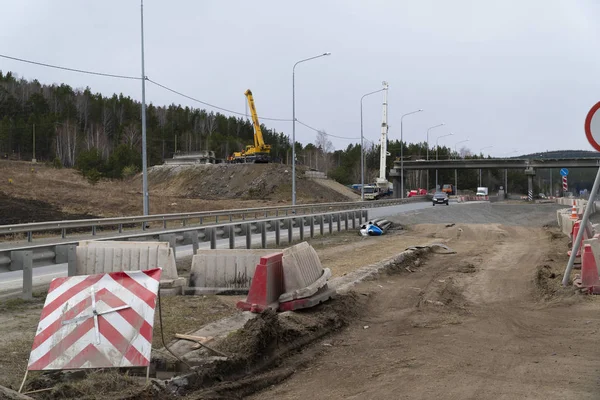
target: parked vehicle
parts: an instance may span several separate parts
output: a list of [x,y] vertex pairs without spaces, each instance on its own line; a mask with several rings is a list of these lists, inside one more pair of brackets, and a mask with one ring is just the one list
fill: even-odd
[[414,190],[410,190],[407,196],[407,197],[424,196],[428,193],[427,192],[425,189],[412,189]]
[[446,193],[448,196],[457,194],[456,193],[456,190],[454,185],[450,184],[444,184],[442,187],[442,192]]
[[437,204],[442,204],[449,205],[449,199],[447,193],[443,192],[436,192],[433,197],[433,206],[435,206]]
[[477,190],[476,195],[479,196],[488,196],[488,188],[486,187],[478,187]]

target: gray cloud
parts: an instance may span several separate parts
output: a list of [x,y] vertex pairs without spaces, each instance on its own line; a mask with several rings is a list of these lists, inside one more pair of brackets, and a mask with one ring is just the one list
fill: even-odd
[[[443,122],[447,125],[433,132],[431,142],[439,135],[452,131],[456,135],[442,140],[447,146],[469,137],[468,145],[474,152],[485,146],[495,146],[489,151],[496,156],[516,148],[522,153],[558,149],[591,149],[583,134],[583,121],[588,110],[598,99],[598,30],[593,18],[600,10],[594,1],[439,0],[407,1],[379,0],[310,0],[298,2],[268,0],[253,2],[238,0],[169,1],[145,0],[146,74],[152,79],[203,100],[244,113],[246,88],[252,88],[260,115],[291,118],[291,75],[294,62],[329,50],[333,55],[297,66],[297,118],[335,135],[355,137],[360,135],[359,102],[361,95],[380,88],[382,79],[389,81],[389,120],[391,140],[400,137],[400,115],[422,107],[425,112],[405,117],[404,132],[406,141],[424,141],[427,127]],[[0,53],[78,68],[132,75],[140,74],[139,1],[107,0],[102,2],[22,0],[3,4],[2,44]],[[78,88],[87,86],[106,95],[116,91],[140,99],[140,82],[106,79],[47,69],[1,59],[0,69],[48,83],[66,83]],[[381,95],[375,95],[365,100],[365,136],[372,141],[378,141],[381,113]],[[198,105],[154,86],[148,86],[148,99],[156,104],[179,103],[192,106]],[[305,143],[315,140],[316,133],[298,125],[296,138]],[[291,135],[291,122],[264,122],[268,125]],[[337,148],[345,147],[350,141],[332,139]]]

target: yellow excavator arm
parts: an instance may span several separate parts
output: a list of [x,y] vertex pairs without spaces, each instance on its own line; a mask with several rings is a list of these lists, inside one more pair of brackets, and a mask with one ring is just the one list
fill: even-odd
[[256,110],[252,93],[250,89],[245,92],[251,113],[253,123],[254,127],[254,146],[259,149],[265,148],[265,145],[260,124]]

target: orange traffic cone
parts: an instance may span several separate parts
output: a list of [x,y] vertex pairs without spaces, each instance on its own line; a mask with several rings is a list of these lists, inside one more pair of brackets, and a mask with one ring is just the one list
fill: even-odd
[[576,220],[578,219],[578,215],[577,210],[576,200],[573,200],[573,202],[571,216],[570,218]]

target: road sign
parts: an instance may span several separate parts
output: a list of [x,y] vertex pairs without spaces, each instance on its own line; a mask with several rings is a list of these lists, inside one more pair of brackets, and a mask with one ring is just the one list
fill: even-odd
[[569,172],[567,168],[562,168],[560,171],[560,175],[564,177],[565,176],[567,176]]
[[584,127],[587,139],[590,144],[595,150],[600,151],[600,112],[597,111],[600,110],[600,101],[591,108],[586,117]]
[[52,281],[40,319],[29,360],[27,370],[50,370],[117,367],[147,367],[150,362],[154,316],[161,269],[143,271],[117,272],[104,274],[58,278]]

